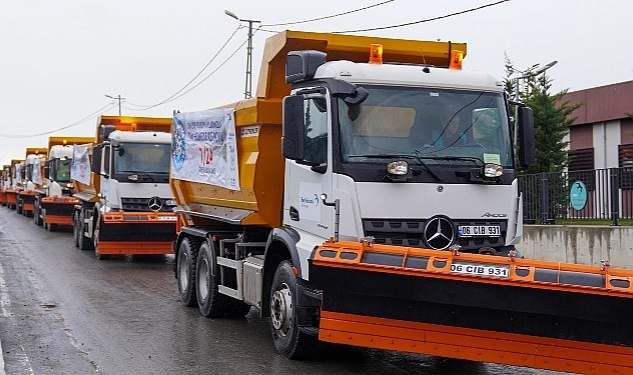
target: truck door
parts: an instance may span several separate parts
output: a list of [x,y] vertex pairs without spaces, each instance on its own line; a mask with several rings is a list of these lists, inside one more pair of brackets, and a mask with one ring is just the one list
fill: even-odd
[[315,242],[313,237],[307,242],[306,237],[316,236],[326,239],[334,235],[334,208],[325,206],[321,199],[322,194],[326,194],[329,202],[332,198],[332,187],[331,124],[330,105],[328,97],[322,93],[304,94],[303,105],[303,121],[297,121],[298,124],[287,123],[283,126],[303,126],[303,147],[302,158],[295,160],[287,160],[285,172],[284,223],[296,229],[302,236],[299,246],[305,241],[305,246],[299,250],[311,252]]

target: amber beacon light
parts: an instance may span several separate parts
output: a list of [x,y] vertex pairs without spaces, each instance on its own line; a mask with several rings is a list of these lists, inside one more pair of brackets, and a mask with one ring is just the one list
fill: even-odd
[[463,51],[457,50],[453,50],[452,52],[451,50],[451,55],[449,68],[452,69],[457,69],[461,70],[462,68],[462,64],[464,56]]
[[382,58],[383,50],[383,45],[381,44],[371,44],[370,47],[369,63],[380,64],[382,64],[383,60]]

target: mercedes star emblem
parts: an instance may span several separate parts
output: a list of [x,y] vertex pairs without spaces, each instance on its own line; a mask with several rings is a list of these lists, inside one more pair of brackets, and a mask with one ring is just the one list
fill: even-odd
[[451,220],[444,216],[436,216],[429,219],[424,226],[423,239],[430,248],[440,250],[448,248],[455,240],[455,233],[454,226]]
[[160,211],[163,205],[163,204],[162,200],[158,197],[154,196],[155,197],[151,197],[148,201],[148,206],[150,210],[156,212]]

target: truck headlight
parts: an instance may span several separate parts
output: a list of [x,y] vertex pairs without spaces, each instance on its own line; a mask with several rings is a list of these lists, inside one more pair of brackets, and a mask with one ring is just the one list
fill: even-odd
[[491,163],[487,163],[486,165],[485,163],[483,170],[485,178],[486,177],[491,178],[498,177],[502,175],[503,175],[503,167],[497,164]]
[[396,161],[392,162],[387,165],[387,170],[389,174],[399,176],[407,175],[409,170],[408,165],[409,164],[405,161],[399,160],[401,161]]

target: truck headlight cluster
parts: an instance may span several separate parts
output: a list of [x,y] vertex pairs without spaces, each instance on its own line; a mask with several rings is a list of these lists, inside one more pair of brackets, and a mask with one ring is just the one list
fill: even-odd
[[409,170],[407,161],[399,160],[401,161],[396,161],[392,162],[387,165],[387,170],[389,174],[399,176],[407,175]]
[[485,177],[492,178],[498,177],[502,175],[503,175],[503,167],[497,164],[492,163],[488,163],[486,164],[485,164],[483,169]]

